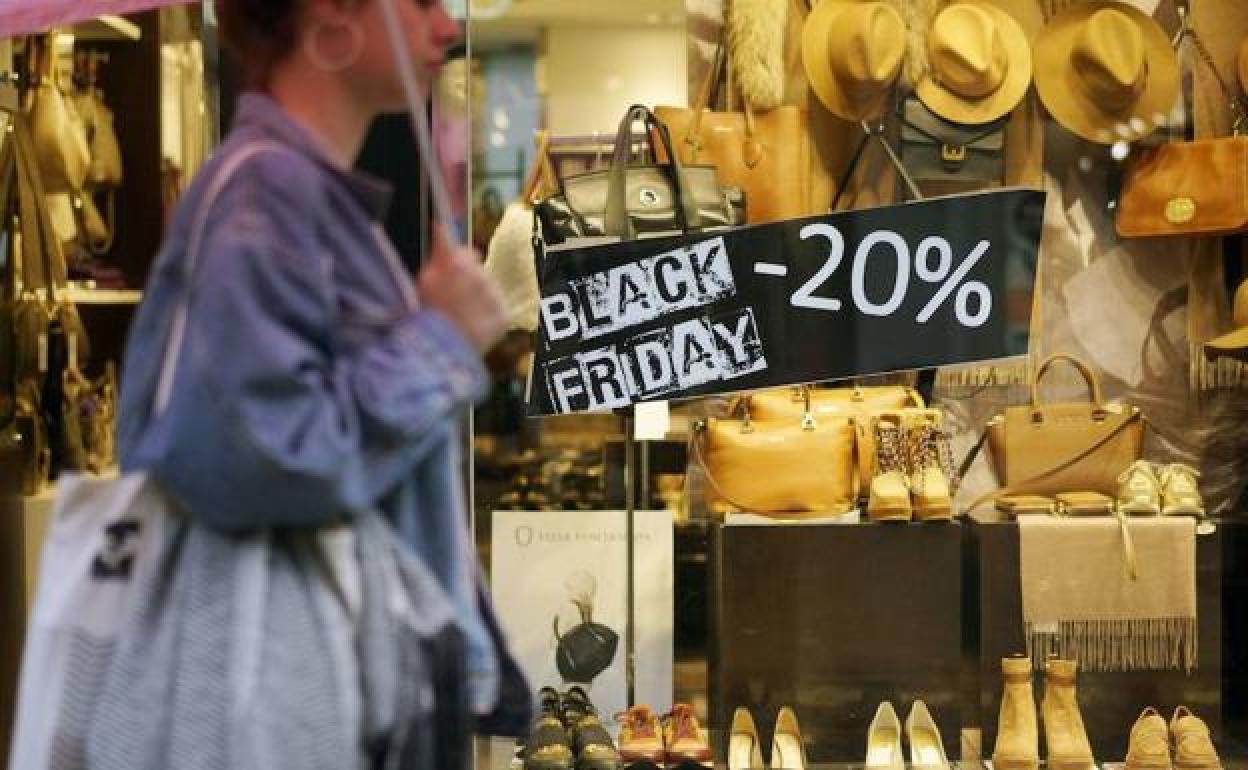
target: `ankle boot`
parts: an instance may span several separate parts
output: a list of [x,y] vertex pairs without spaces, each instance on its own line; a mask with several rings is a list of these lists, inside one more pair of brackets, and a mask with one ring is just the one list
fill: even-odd
[[875,521],[909,521],[912,515],[909,472],[905,442],[905,429],[901,415],[896,413],[883,413],[874,420],[875,456],[867,509],[868,517]]
[[1036,770],[1039,764],[1038,735],[1035,700],[1033,691],[1031,659],[1024,657],[1013,657],[1002,659],[1002,671],[1004,683],[1003,695],[999,713],[998,730],[992,758],[994,770]]
[[1046,663],[1045,693],[1041,709],[1045,732],[1048,767],[1054,770],[1091,770],[1096,766],[1077,700],[1076,683],[1077,665],[1076,661],[1051,658]]
[[947,521],[953,518],[952,492],[954,472],[949,435],[941,427],[941,413],[937,410],[923,410],[912,417],[906,433],[913,510],[915,519],[919,521]]

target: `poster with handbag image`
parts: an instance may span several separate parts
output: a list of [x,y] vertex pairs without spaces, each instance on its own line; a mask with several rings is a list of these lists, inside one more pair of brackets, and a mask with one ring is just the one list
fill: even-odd
[[[626,512],[620,511],[566,512],[498,511],[493,513],[491,582],[494,600],[501,624],[533,688],[549,685],[562,690],[575,683],[585,687],[597,709],[606,718],[627,708],[626,670],[627,598]],[[640,511],[635,514],[636,700],[663,712],[672,701],[673,620],[673,525],[670,511]]]

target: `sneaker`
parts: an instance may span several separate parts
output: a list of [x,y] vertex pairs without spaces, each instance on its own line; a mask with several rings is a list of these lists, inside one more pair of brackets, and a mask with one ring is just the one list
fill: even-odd
[[1205,509],[1198,482],[1199,472],[1186,464],[1174,463],[1164,467],[1160,473],[1159,482],[1161,490],[1161,514],[1166,515],[1182,515],[1205,516]]
[[906,433],[913,512],[917,521],[947,521],[953,518],[952,490],[955,483],[950,435],[940,427],[941,415],[940,411],[930,410],[917,415]]
[[621,760],[630,765],[643,761],[659,764],[664,763],[666,756],[666,746],[663,732],[658,718],[648,705],[638,705],[616,716],[616,720],[620,725],[618,749]]
[[671,713],[667,716],[664,726],[664,735],[666,746],[666,760],[669,764],[686,763],[704,764],[709,766],[712,760],[712,752],[699,723],[694,707],[688,704],[675,704]]
[[574,756],[571,745],[571,740],[561,718],[560,697],[553,688],[543,688],[539,695],[540,713],[530,730],[521,754],[525,770],[573,770]]
[[1120,512],[1132,515],[1159,515],[1161,511],[1161,484],[1151,463],[1143,460],[1136,460],[1118,479],[1119,485],[1117,504]]
[[876,521],[909,521],[912,517],[912,512],[909,473],[904,436],[903,420],[900,414],[886,413],[876,418],[873,428],[875,443],[875,466],[870,485],[867,513],[870,519]]

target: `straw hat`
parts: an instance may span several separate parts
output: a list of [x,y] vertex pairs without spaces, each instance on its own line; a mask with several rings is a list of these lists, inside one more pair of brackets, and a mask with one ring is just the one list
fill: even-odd
[[1227,356],[1248,362],[1248,281],[1244,281],[1237,290],[1234,298],[1233,313],[1233,318],[1236,330],[1207,342],[1205,346],[1207,356],[1211,358]]
[[935,19],[928,34],[928,73],[916,86],[916,95],[934,113],[955,123],[978,124],[991,122],[1013,110],[1025,96],[1031,80],[1031,52],[1026,34],[1014,18],[998,8],[973,2],[957,2],[943,9]]
[[901,15],[889,3],[876,0],[822,0],[814,8],[805,22],[802,38],[802,52],[804,68],[815,95],[830,112],[846,120],[857,121],[880,115],[888,103],[892,86],[900,73],[905,53],[907,31]]
[[1152,18],[1128,4],[1111,0],[1089,0],[1072,5],[1052,19],[1036,41],[1033,54],[1036,85],[1041,101],[1056,120],[1067,129],[1089,141],[1105,144],[1140,138],[1165,125],[1179,95],[1179,71],[1177,57],[1164,30]]

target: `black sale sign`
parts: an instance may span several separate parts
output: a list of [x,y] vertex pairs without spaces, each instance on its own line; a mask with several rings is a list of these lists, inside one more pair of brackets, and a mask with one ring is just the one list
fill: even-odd
[[542,264],[540,321],[529,393],[529,413],[534,416],[613,409],[648,400],[672,399],[921,368],[986,361],[1025,354],[1045,198],[1042,191],[1010,189],[670,238],[650,239],[548,251]]

